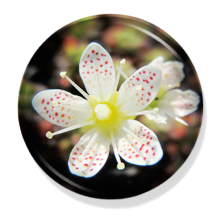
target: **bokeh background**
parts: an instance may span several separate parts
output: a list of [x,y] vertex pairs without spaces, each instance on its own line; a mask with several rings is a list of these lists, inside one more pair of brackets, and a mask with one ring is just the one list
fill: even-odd
[[[147,22],[134,18],[126,16],[108,15],[100,15],[83,19],[72,23],[59,30],[49,37],[39,48],[33,56],[28,65],[24,74],[20,88],[18,109],[20,126],[23,137],[30,152],[36,161],[47,174],[59,183],[69,189],[75,192],[92,197],[110,199],[125,198],[141,194],[150,190],[158,186],[171,177],[184,163],[190,154],[196,142],[199,132],[202,120],[202,94],[200,84],[195,70],[190,60],[185,52],[175,40],[159,28]],[[95,176],[87,179],[73,175],[69,171],[67,164],[68,158],[71,151],[82,135],[86,132],[85,128],[78,129],[73,131],[56,136],[50,140],[45,137],[46,131],[57,131],[61,128],[50,123],[40,117],[33,108],[31,104],[31,100],[37,92],[46,89],[62,89],[71,92],[72,94],[81,95],[70,84],[66,79],[61,79],[59,75],[59,71],[67,71],[69,77],[73,79],[83,90],[84,86],[80,77],[78,67],[80,58],[83,51],[90,42],[97,42],[103,46],[109,52],[113,59],[115,67],[119,65],[119,61],[124,58],[126,59],[126,64],[123,69],[128,76],[132,74],[139,68],[149,63],[155,58],[161,55],[165,58],[165,61],[172,60],[181,61],[184,65],[185,78],[181,83],[180,89],[185,90],[190,89],[198,93],[200,97],[200,103],[197,111],[183,118],[190,125],[187,127],[171,119],[168,120],[168,124],[158,124],[153,121],[149,121],[146,117],[140,115],[137,119],[155,132],[159,139],[163,149],[164,155],[161,161],[155,165],[143,167],[130,164],[124,161],[126,165],[126,169],[122,171],[116,170],[116,161],[112,151],[105,165],[99,173]],[[120,84],[125,80],[121,77]]]

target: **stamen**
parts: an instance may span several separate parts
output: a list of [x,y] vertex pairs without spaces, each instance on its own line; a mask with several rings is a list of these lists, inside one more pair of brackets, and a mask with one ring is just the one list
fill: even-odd
[[124,71],[122,69],[121,74],[124,78],[125,80],[129,78],[128,77]]
[[115,80],[115,83],[111,94],[110,99],[113,99],[118,86],[119,80],[120,80],[120,76],[122,72],[122,68],[125,63],[125,59],[122,59],[120,62],[120,66],[117,68],[118,70]]
[[116,144],[114,135],[113,130],[109,130],[111,131],[109,132],[110,134],[112,144],[114,153],[116,159],[118,164],[117,165],[117,169],[122,170],[125,168],[125,164],[121,162],[118,152]]
[[53,136],[64,133],[69,131],[74,130],[78,128],[79,128],[90,125],[94,124],[94,120],[90,120],[90,121],[85,122],[74,125],[63,129],[55,132],[53,133],[49,131],[46,133],[46,137],[50,139],[52,139]]
[[127,133],[137,139],[138,141],[143,142],[143,140],[136,135],[131,131],[124,126],[121,128]]
[[52,104],[55,108],[56,107],[58,106],[70,109],[81,112],[86,112],[84,113],[89,112],[93,111],[90,109],[84,109],[79,107],[75,107],[71,105],[61,104],[63,103],[58,103],[58,101],[53,101]]
[[178,117],[177,117],[174,115],[170,113],[168,113],[166,114],[180,123],[185,124],[183,125],[188,126],[188,123],[186,122],[182,119]]
[[124,59],[123,58],[120,62],[121,65],[125,65],[126,60]]
[[82,154],[83,155],[78,156],[79,163],[80,162],[81,162],[83,157],[84,157],[87,152],[89,152],[89,150],[93,143],[96,139],[98,135],[98,131],[96,131],[93,135],[86,147]]
[[185,124],[183,125],[188,126],[188,123],[181,119],[182,118],[177,117],[173,118],[180,123]]
[[135,116],[139,115],[152,114],[157,114],[159,112],[159,108],[155,107],[157,108],[153,108],[152,110],[145,110],[137,112],[132,112],[124,114],[127,116]]
[[73,81],[66,75],[68,73],[65,71],[61,72],[60,71],[60,75],[62,78],[66,78],[71,84],[73,86],[88,100],[94,103],[92,104],[95,104],[95,101],[83,90]]
[[52,139],[53,135],[53,133],[49,131],[46,133],[46,137],[50,139]]

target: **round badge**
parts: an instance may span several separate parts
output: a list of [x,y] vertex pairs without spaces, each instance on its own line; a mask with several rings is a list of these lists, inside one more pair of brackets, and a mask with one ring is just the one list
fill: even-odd
[[21,85],[19,95],[19,119],[21,131],[26,144],[33,157],[40,167],[52,178],[63,186],[77,193],[96,198],[111,199],[126,198],[142,194],[157,187],[170,178],[184,163],[190,154],[197,140],[202,120],[202,94],[200,84],[195,70],[189,58],[185,52],[175,40],[159,28],[147,22],[132,17],[116,15],[100,15],[82,19],[72,23],[57,31],[44,42],[35,53],[27,66]]

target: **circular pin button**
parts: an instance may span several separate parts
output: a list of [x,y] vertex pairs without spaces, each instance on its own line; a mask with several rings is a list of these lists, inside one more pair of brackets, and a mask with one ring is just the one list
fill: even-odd
[[169,179],[185,162],[189,156],[196,142],[202,122],[202,90],[196,72],[188,56],[178,43],[165,32],[150,23],[133,17],[118,15],[101,15],[82,19],[72,23],[57,31],[40,46],[28,64],[20,87],[19,100],[19,119],[21,131],[25,142],[31,154],[40,167],[52,178],[63,186],[74,192],[91,197],[106,199],[113,199],[126,198],[142,194],[155,188]]

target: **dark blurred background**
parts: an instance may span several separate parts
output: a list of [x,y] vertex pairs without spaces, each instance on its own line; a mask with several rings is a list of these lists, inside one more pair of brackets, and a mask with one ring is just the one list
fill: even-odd
[[[173,175],[182,165],[190,154],[196,142],[200,129],[202,118],[202,96],[200,84],[195,70],[187,55],[181,47],[167,34],[155,26],[143,21],[133,18],[125,16],[109,15],[103,15],[83,19],[68,25],[58,31],[51,36],[41,45],[32,58],[27,67],[21,84],[19,96],[19,120],[22,133],[27,146],[33,157],[46,173],[58,182],[69,189],[84,195],[100,198],[112,199],[115,198],[124,198],[134,196],[150,190],[161,184]],[[79,75],[78,66],[81,55],[86,46],[92,42],[98,42],[109,52],[113,59],[115,67],[119,65],[119,61],[124,57],[126,60],[126,64],[123,69],[128,76],[160,55],[164,57],[165,61],[172,60],[176,60],[181,61],[184,65],[185,77],[181,84],[180,89],[185,90],[190,89],[195,91],[200,95],[201,101],[197,111],[183,118],[190,125],[187,127],[169,118],[167,125],[161,124],[157,124],[143,116],[139,116],[138,120],[155,132],[161,143],[164,153],[162,160],[154,166],[148,166],[144,167],[132,165],[126,162],[126,168],[122,171],[116,170],[116,161],[112,151],[105,165],[97,175],[87,179],[70,174],[67,164],[70,153],[73,147],[79,140],[82,135],[86,132],[85,128],[55,136],[52,140],[48,140],[45,135],[48,130],[52,131],[56,131],[62,128],[53,125],[40,117],[35,111],[31,105],[31,101],[33,97],[38,91],[46,89],[63,89],[79,96],[79,93],[70,84],[66,79],[61,79],[59,75],[59,71],[67,71],[69,77],[73,79],[78,85],[84,89],[84,86]],[[147,34],[145,32],[149,32],[158,37],[170,46],[177,54],[177,55],[155,39]],[[145,30],[144,32],[140,31],[132,27],[132,25]],[[121,77],[120,84],[125,80]]]

